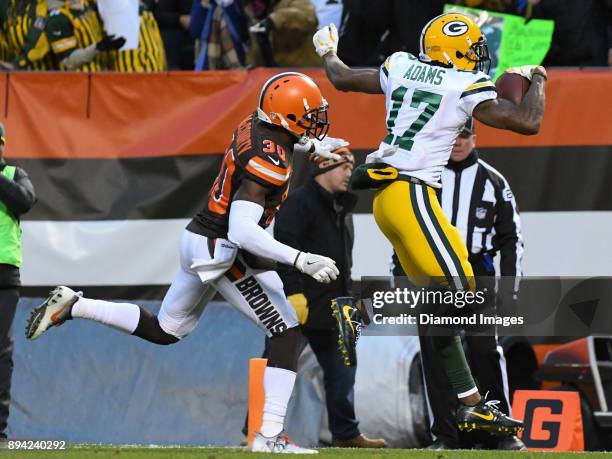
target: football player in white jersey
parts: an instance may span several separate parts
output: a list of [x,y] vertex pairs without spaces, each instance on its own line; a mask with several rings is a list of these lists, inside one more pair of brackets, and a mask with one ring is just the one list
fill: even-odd
[[[432,19],[422,30],[419,57],[403,52],[393,53],[379,69],[349,68],[336,56],[338,33],[333,25],[322,28],[312,37],[316,50],[323,59],[328,78],[338,90],[386,95],[387,134],[376,151],[368,156],[365,164],[356,169],[352,179],[353,186],[377,188],[373,204],[374,217],[379,227],[392,244],[407,275],[416,286],[429,287],[436,281],[436,288],[465,290],[474,288],[473,272],[468,260],[468,252],[457,229],[453,227],[443,213],[436,196],[441,173],[449,158],[455,139],[470,116],[490,126],[527,135],[537,134],[543,115],[545,102],[544,89],[547,76],[544,67],[529,66],[512,69],[530,80],[531,84],[520,105],[497,97],[496,88],[484,70],[489,61],[486,39],[473,19],[463,14],[447,13]],[[446,371],[458,397],[457,419],[458,427],[463,430],[480,429],[495,434],[513,434],[523,429],[523,423],[497,411],[494,401],[487,402],[479,393],[464,355],[460,338],[456,336],[431,336],[433,344],[439,352]]]

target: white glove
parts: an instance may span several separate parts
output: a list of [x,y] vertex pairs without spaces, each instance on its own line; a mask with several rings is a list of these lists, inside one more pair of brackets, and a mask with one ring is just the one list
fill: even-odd
[[305,136],[301,136],[296,144],[295,142],[293,149],[294,153],[312,153],[314,150],[314,145],[309,137]]
[[326,149],[330,148],[330,151],[334,151],[337,149],[348,146],[349,142],[344,139],[326,136],[320,142],[318,139],[314,139],[315,145],[319,143],[321,148]]
[[249,30],[252,33],[266,33],[269,31],[274,29],[274,24],[270,18],[265,18],[257,23],[250,27]]
[[512,67],[505,70],[506,73],[513,73],[518,74],[531,81],[534,73],[540,74],[546,78],[547,78],[547,74],[545,68],[541,66],[531,65],[525,65],[527,66]]
[[321,158],[337,160],[341,160],[341,156],[332,152],[339,148],[348,146],[350,143],[343,139],[335,138],[326,136],[322,141],[317,139],[312,139],[305,137],[300,138],[298,143],[294,144],[294,153],[310,153]]
[[334,260],[330,258],[314,254],[304,252],[300,252],[295,262],[295,267],[301,272],[311,276],[318,282],[323,283],[329,283],[337,278],[339,271]]
[[267,32],[267,30],[261,23],[257,23],[255,24],[249,28],[249,31],[252,33],[263,33]]
[[348,146],[350,144],[346,140],[338,138],[326,137],[322,140],[314,139],[310,139],[310,140],[314,146],[314,151],[312,151],[313,155],[323,158],[328,159],[332,159],[336,161],[341,159],[341,156],[332,152],[340,148]]
[[313,39],[313,43],[315,47],[316,52],[321,58],[325,55],[330,52],[337,52],[338,42],[338,32],[336,27],[333,23],[329,25],[320,29],[314,34]]

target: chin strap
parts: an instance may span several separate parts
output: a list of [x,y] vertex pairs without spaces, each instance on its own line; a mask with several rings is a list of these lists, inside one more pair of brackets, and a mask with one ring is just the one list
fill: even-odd
[[257,115],[260,120],[268,123],[272,123],[271,119],[269,118],[265,112],[258,107],[257,110]]
[[[260,120],[270,124],[274,124],[269,116],[262,110],[258,106],[257,111],[257,115]],[[278,118],[280,121],[282,127],[293,134],[296,135],[290,128],[283,116],[277,113],[273,113],[272,115]]]

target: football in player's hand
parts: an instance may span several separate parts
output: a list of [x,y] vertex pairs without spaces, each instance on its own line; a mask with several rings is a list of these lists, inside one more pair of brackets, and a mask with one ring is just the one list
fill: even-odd
[[508,100],[518,105],[522,102],[523,97],[530,87],[530,81],[526,78],[516,73],[504,72],[497,80],[495,84],[498,95],[498,97]]

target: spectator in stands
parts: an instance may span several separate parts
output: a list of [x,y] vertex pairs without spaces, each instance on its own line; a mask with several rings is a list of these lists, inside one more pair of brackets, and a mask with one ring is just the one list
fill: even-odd
[[339,56],[348,66],[379,66],[389,54],[399,51],[407,51],[418,57],[419,51],[419,39],[421,30],[430,19],[442,13],[445,0],[430,0],[426,2],[418,0],[380,0],[373,2],[366,0],[345,0],[342,26],[339,33],[340,37],[338,51]]
[[0,122],[0,440],[6,439],[6,431],[9,412],[11,381],[13,367],[12,354],[13,347],[12,326],[19,297],[20,275],[19,269],[22,263],[20,217],[31,209],[36,200],[34,188],[25,171],[18,167],[7,165],[3,157],[6,140],[6,135],[4,127]]
[[[264,31],[262,32],[259,27],[255,27],[256,32],[249,31],[249,50],[247,54],[247,66],[257,66],[276,67],[277,65],[274,59],[273,51],[271,45],[270,34]],[[242,3],[245,13],[248,18],[249,28],[265,19],[271,11],[272,3],[270,0],[244,0]]]
[[457,0],[454,2],[458,5],[482,9],[489,11],[491,11],[512,14],[519,14],[518,6],[521,1],[524,4],[526,0]]
[[[113,36],[123,37],[127,39],[123,45],[109,53],[108,67],[112,70],[123,72],[144,72],[163,71],[167,70],[166,55],[162,38],[155,18],[148,2],[135,0],[121,0],[130,4],[129,15],[129,20],[125,20],[126,14],[107,15],[106,9],[102,9],[105,31]],[[100,7],[104,4],[116,5],[119,0],[98,0]]]
[[341,27],[343,8],[343,0],[310,0],[315,7],[316,14],[319,25],[322,26],[328,25],[332,23],[336,25],[336,26],[339,31]]
[[[315,8],[309,0],[273,0],[271,4],[271,12],[262,20],[249,29],[254,34],[264,34],[269,36],[274,60],[277,65],[283,67],[320,67],[321,63],[312,46],[312,36],[317,30],[318,25]],[[255,38],[252,43],[248,61],[250,65],[263,65],[264,63],[258,40]]]
[[344,5],[341,28],[339,30],[338,56],[349,66],[379,66],[386,57],[382,41],[390,26],[390,18],[392,14],[392,0],[378,0],[374,2],[367,0],[344,0]]
[[104,55],[103,52],[121,49],[125,42],[125,38],[111,35],[104,35],[103,27],[94,4],[87,0],[71,2],[60,0],[47,0],[49,13],[44,30],[57,66],[60,70],[96,71],[108,69],[107,60],[108,55]]
[[397,51],[406,51],[418,57],[420,50],[420,33],[424,26],[433,18],[443,13],[444,4],[451,3],[447,0],[429,0],[425,2],[421,0],[393,0],[392,4],[391,21],[390,28],[384,43],[385,55],[388,56]]
[[240,68],[246,66],[246,58],[248,38],[248,19],[242,6],[233,0],[194,0],[189,29],[192,36],[198,38],[198,47],[195,70],[219,70]]
[[2,55],[0,63],[0,68],[6,69],[39,70],[54,70],[54,64],[50,53],[49,43],[44,33],[47,15],[47,6],[45,0],[6,0],[0,2],[0,43],[0,51]]
[[606,66],[610,64],[610,54],[612,47],[612,3],[608,0],[526,0],[533,5],[533,17],[554,20],[555,24],[551,47],[543,63],[544,66]]
[[192,0],[156,0],[154,9],[155,17],[159,26],[162,39],[164,43],[169,70],[179,69],[186,70],[192,70],[194,66],[195,55],[194,40],[189,33],[189,29],[191,17]]
[[544,66],[603,66],[612,65],[612,0],[583,0],[579,1],[567,0],[457,0],[457,4],[510,14],[525,15],[530,18],[550,19],[555,21],[555,27],[551,47],[543,63]]
[[0,69],[6,68],[6,64],[9,59],[9,50],[8,43],[5,37],[5,35],[2,29],[3,22],[0,19]]

